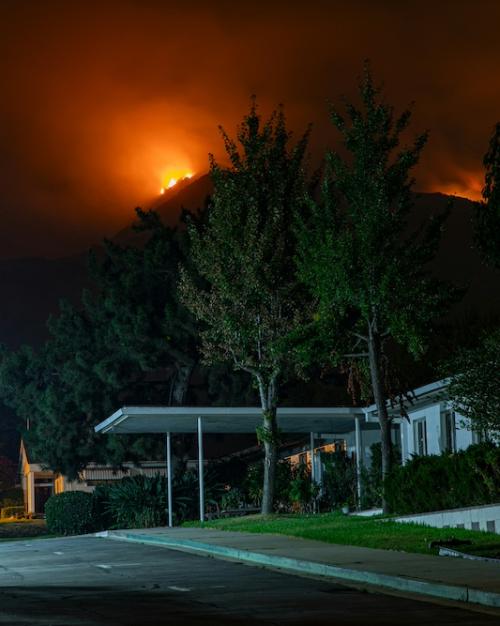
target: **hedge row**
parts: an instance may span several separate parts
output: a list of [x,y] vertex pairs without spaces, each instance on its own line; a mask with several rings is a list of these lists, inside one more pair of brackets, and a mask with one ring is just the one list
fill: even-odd
[[385,482],[387,500],[392,512],[400,514],[407,514],[481,505],[500,502],[500,448],[491,443],[484,443],[471,446],[466,450],[453,453],[415,457],[403,466],[396,466]]

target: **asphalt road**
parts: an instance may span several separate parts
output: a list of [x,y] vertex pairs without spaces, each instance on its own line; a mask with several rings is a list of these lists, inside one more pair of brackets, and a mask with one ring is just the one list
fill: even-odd
[[119,542],[101,538],[81,537],[76,538],[10,542],[0,542],[0,624],[12,626],[133,626],[290,624],[297,625],[325,624],[337,626],[365,624],[375,625],[434,626],[448,624],[477,626],[499,624],[499,617],[397,597],[360,591],[339,585],[265,570],[240,564],[206,558],[156,547]]

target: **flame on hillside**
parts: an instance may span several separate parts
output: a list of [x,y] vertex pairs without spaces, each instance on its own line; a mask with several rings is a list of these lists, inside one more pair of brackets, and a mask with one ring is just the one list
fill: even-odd
[[162,195],[169,189],[171,189],[177,185],[178,183],[192,178],[194,174],[190,172],[186,172],[188,173],[183,173],[179,175],[177,174],[174,176],[166,176],[164,180],[165,180],[165,184],[160,188],[160,194]]

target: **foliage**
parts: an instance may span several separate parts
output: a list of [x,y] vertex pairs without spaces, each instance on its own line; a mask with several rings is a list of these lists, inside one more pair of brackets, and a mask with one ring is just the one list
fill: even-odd
[[22,488],[18,487],[14,487],[6,490],[3,490],[0,494],[0,507],[15,507],[24,505],[24,499],[23,492]]
[[47,528],[49,532],[63,535],[82,534],[92,532],[97,530],[93,508],[93,499],[90,493],[79,491],[71,491],[51,496],[47,501],[45,505],[45,511]]
[[[274,511],[289,511],[293,505],[301,509],[311,509],[312,501],[317,494],[312,487],[309,469],[304,465],[293,465],[287,460],[280,460],[277,464],[276,473]],[[263,468],[261,463],[249,466],[243,486],[249,501],[256,506],[260,506],[262,498],[262,486]]]
[[221,501],[220,507],[222,511],[226,510],[242,508],[245,504],[245,494],[241,488],[237,487],[230,487],[229,489],[225,490],[222,496]]
[[[336,512],[325,514],[250,516],[220,519],[204,523],[204,527],[233,531],[278,534],[309,539],[326,543],[429,554],[436,554],[438,549],[429,547],[430,542],[450,539],[450,529],[429,527],[408,523],[399,523],[386,519],[377,519],[358,516],[344,515]],[[498,551],[500,544],[498,534],[453,528],[453,536],[460,539],[473,541],[475,547],[494,548]]]
[[187,262],[186,238],[184,231],[166,226],[155,212],[135,209],[139,220],[134,228],[147,238],[142,245],[122,246],[108,240],[104,242],[104,257],[99,260],[95,255],[91,256],[90,274],[98,290],[96,295],[86,294],[84,300],[86,308],[92,312],[91,318],[102,322],[101,335],[109,351],[109,359],[100,364],[103,379],[116,375],[116,362],[127,364],[143,373],[162,371],[163,377],[158,383],[169,383],[163,403],[180,405],[184,402],[191,374],[198,359],[197,334],[193,318],[180,301],[177,288],[179,264]]
[[357,475],[355,459],[341,450],[330,453],[321,453],[321,460],[323,464],[321,507],[327,510],[332,510],[347,505],[352,508],[356,505],[357,495]]
[[113,525],[118,528],[145,528],[166,525],[166,487],[164,478],[159,476],[151,478],[143,476],[125,477],[108,488],[107,499],[107,512],[113,521]]
[[2,492],[8,489],[13,487],[16,481],[17,468],[14,462],[10,459],[8,457],[0,456],[0,497],[2,496]]
[[[144,528],[165,525],[167,514],[166,480],[164,476],[158,475],[151,477],[141,476],[127,477],[108,485],[99,485],[93,493],[96,524],[101,528]],[[198,480],[197,472],[190,470],[177,472],[173,479],[172,489],[174,521],[178,523],[191,519],[197,519],[199,515],[198,505],[199,501]],[[205,502],[207,508],[213,507],[217,508],[222,497],[223,487],[217,480],[216,474],[209,469],[204,474]]]
[[[377,442],[370,446],[371,460],[369,467],[362,465],[361,476],[362,493],[361,504],[361,508],[372,508],[382,506],[383,490],[382,465],[381,443]],[[396,446],[391,449],[392,460],[390,465],[394,467],[401,464],[401,449]]]
[[377,407],[381,431],[384,475],[389,471],[391,459],[391,436],[387,400],[400,391],[398,381],[393,379],[386,348],[390,340],[417,358],[423,353],[431,326],[452,298],[454,291],[429,273],[429,263],[435,255],[446,214],[438,216],[414,231],[409,227],[413,204],[411,171],[418,161],[427,139],[426,133],[417,136],[412,145],[401,148],[400,143],[412,117],[409,109],[396,118],[393,108],[384,102],[367,66],[359,86],[361,108],[347,102],[345,116],[332,107],[331,119],[342,140],[342,149],[328,153],[320,201],[310,203],[309,216],[297,218],[298,253],[297,263],[300,276],[317,302],[317,311],[299,350],[302,362],[319,361],[343,365],[350,375],[350,384],[359,383],[365,396],[368,383]]
[[230,167],[226,168],[219,165],[212,156],[210,166],[214,189],[206,220],[189,226],[193,271],[186,267],[182,269],[180,287],[183,300],[201,323],[201,349],[205,363],[231,362],[235,369],[249,373],[258,389],[263,413],[263,426],[259,432],[265,451],[264,490],[262,500],[263,510],[272,510],[278,435],[276,421],[276,410],[279,388],[292,370],[291,353],[287,341],[292,331],[302,324],[307,314],[307,302],[295,276],[293,260],[295,250],[292,223],[293,213],[301,211],[306,193],[303,165],[308,137],[307,132],[292,148],[283,110],[276,112],[263,124],[254,103],[238,130],[236,142],[221,130]]
[[466,418],[466,426],[481,432],[490,431],[495,438],[500,439],[500,327],[484,333],[478,347],[460,350],[446,363],[446,368],[451,374],[448,390],[454,409]]
[[500,121],[495,127],[488,149],[483,161],[485,169],[485,184],[482,192],[483,200],[475,204],[475,240],[484,262],[500,270]]
[[79,308],[63,301],[59,314],[48,322],[50,338],[38,352],[25,346],[14,352],[2,351],[0,363],[0,395],[5,403],[15,409],[19,417],[30,423],[30,428],[24,435],[33,456],[54,470],[74,479],[90,460],[119,466],[122,462],[154,457],[160,447],[160,438],[96,435],[94,426],[123,402],[169,404],[182,402],[197,358],[196,337],[193,319],[179,302],[176,288],[179,262],[184,256],[184,243],[178,231],[165,226],[154,213],[144,213],[138,210],[139,228],[146,238],[139,246],[121,246],[107,241],[97,257],[91,257],[90,270],[94,283],[92,291],[84,293]]
[[406,514],[494,503],[500,501],[500,448],[490,443],[484,443],[471,446],[466,450],[451,454],[445,453],[440,455],[416,456],[403,466],[395,467],[386,481],[386,492],[392,512]]
[[292,467],[292,475],[289,488],[289,498],[293,506],[294,510],[302,512],[309,512],[313,510],[314,503],[319,495],[320,488],[318,484],[314,483],[311,478],[311,473],[309,467],[305,464],[299,464]]

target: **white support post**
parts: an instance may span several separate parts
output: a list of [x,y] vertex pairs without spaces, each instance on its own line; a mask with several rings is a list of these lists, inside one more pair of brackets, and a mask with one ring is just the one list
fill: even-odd
[[173,528],[173,515],[172,492],[172,475],[171,452],[171,436],[169,431],[166,434],[165,446],[166,444],[166,457],[167,487],[167,497],[168,519],[168,526]]
[[199,511],[200,521],[204,523],[204,511],[205,507],[204,488],[204,479],[203,456],[203,441],[202,422],[202,418],[198,416],[198,460],[199,482]]
[[362,456],[362,439],[360,423],[359,419],[355,417],[355,437],[356,459],[356,469],[357,487],[357,491],[358,507],[362,506],[361,505],[362,488],[361,481],[361,474],[363,461]]
[[405,444],[404,429],[406,428],[406,424],[401,420],[400,425],[400,432],[401,454],[401,461],[402,465],[405,465],[406,460],[405,455]]
[[[315,459],[314,445],[315,441],[315,436],[312,431],[310,434],[310,444],[311,466],[311,477],[312,487],[314,488],[317,478],[316,474]],[[313,501],[313,513],[316,513],[316,498]]]
[[314,484],[316,481],[316,475],[315,460],[314,445],[315,439],[314,434],[312,431],[310,434],[310,444],[311,466],[311,480]]

